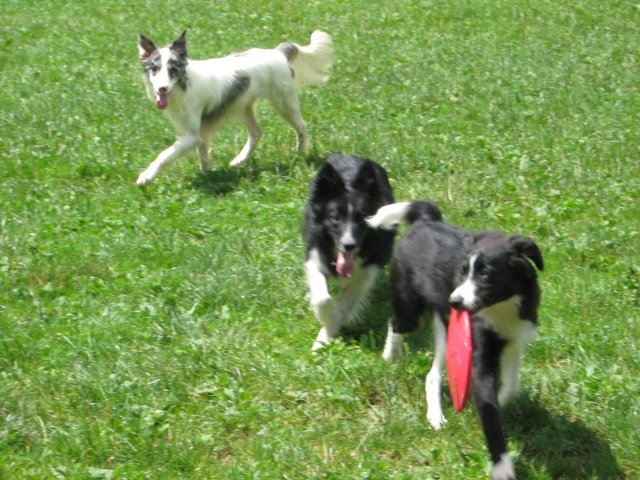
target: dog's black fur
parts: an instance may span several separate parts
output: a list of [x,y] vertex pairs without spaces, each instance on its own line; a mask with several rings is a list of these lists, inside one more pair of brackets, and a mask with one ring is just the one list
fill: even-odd
[[[496,479],[515,479],[512,460],[508,455],[500,415],[500,406],[517,393],[519,361],[524,345],[535,336],[540,291],[534,266],[543,270],[542,254],[532,239],[517,235],[504,236],[498,231],[473,233],[443,222],[440,210],[433,202],[416,201],[410,203],[387,206],[387,212],[394,208],[394,214],[385,216],[384,210],[369,221],[375,226],[392,226],[399,222],[412,223],[411,229],[397,244],[391,267],[391,295],[394,313],[384,354],[385,359],[392,362],[402,355],[402,335],[414,331],[419,325],[422,314],[426,311],[433,313],[435,342],[434,367],[427,378],[428,416],[435,428],[439,428],[444,420],[439,402],[440,369],[445,347],[450,308],[468,310],[472,319],[473,355],[472,392],[494,465],[492,477]],[[506,375],[499,395],[498,385],[501,374]]]
[[[314,347],[318,348],[325,342],[337,335],[339,328],[353,317],[378,273],[391,258],[395,232],[370,227],[366,222],[366,218],[372,215],[382,206],[395,202],[385,169],[378,164],[368,159],[346,154],[334,154],[323,164],[312,183],[305,216],[304,235],[306,242],[305,258],[312,305],[328,336],[318,338]],[[326,283],[329,278],[340,276],[342,289],[338,303],[334,309],[326,289]],[[349,259],[351,267],[342,271],[338,266],[340,257]]]
[[[306,249],[307,259],[309,251],[315,248],[319,250],[323,264],[333,276],[337,275],[335,266],[337,250],[349,251],[356,249],[359,257],[363,260],[363,266],[374,264],[382,267],[390,260],[395,232],[372,228],[365,222],[366,218],[374,214],[380,207],[394,202],[392,190],[385,170],[378,164],[368,159],[344,154],[333,154],[322,166],[312,184],[305,219],[304,233],[307,243]],[[343,243],[343,235],[349,227],[353,229],[353,242]]]
[[543,270],[543,261],[540,251],[532,240],[516,235],[505,237],[500,231],[491,230],[479,233],[473,233],[444,222],[439,208],[433,202],[412,202],[406,221],[414,226],[398,244],[391,269],[392,278],[398,279],[392,285],[392,303],[404,313],[394,326],[397,333],[406,333],[415,330],[419,324],[419,318],[425,309],[437,311],[443,319],[448,319],[450,307],[461,307],[461,298],[448,298],[456,287],[462,283],[468,272],[468,260],[474,254],[479,254],[482,268],[487,270],[487,281],[478,295],[482,300],[470,314],[474,315],[481,306],[486,307],[504,301],[516,294],[521,295],[524,301],[520,309],[520,318],[537,324],[537,308],[540,296],[536,272],[526,257],[533,261],[539,269]]

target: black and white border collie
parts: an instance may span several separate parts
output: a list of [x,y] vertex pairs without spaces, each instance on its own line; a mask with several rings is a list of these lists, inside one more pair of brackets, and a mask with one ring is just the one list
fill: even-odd
[[539,249],[532,239],[518,235],[503,236],[499,231],[470,232],[444,222],[438,207],[433,202],[416,201],[389,205],[381,208],[368,222],[372,227],[394,229],[398,223],[409,223],[413,226],[397,244],[391,266],[391,295],[394,314],[391,320],[383,356],[389,363],[403,356],[403,338],[419,326],[420,318],[425,311],[433,313],[434,343],[434,359],[432,368],[426,377],[427,417],[434,429],[440,429],[445,421],[441,405],[442,370],[445,362],[447,329],[450,309],[468,310],[471,316],[473,345],[472,392],[493,463],[492,478],[500,480],[515,479],[514,464],[508,452],[499,409],[518,393],[521,358],[525,345],[535,338],[540,294],[535,267],[543,270],[543,259]]
[[[341,327],[354,318],[382,268],[391,258],[395,231],[391,230],[374,228],[366,224],[366,218],[374,214],[380,207],[395,202],[385,169],[378,164],[368,159],[342,154],[334,154],[323,164],[312,183],[305,216],[304,233],[306,242],[305,263],[311,306],[322,327],[312,347],[316,350],[337,336]],[[335,305],[330,296],[328,282],[331,277],[337,277],[340,287],[339,296]]]
[[294,43],[283,43],[272,49],[253,49],[221,58],[198,61],[187,58],[186,31],[168,47],[158,49],[153,42],[143,35],[139,36],[138,45],[144,70],[144,80],[149,98],[155,101],[157,107],[165,112],[180,135],[179,139],[169,148],[161,153],[138,178],[137,184],[143,186],[152,182],[164,168],[185,154],[196,149],[202,170],[210,169],[209,141],[226,121],[235,118],[247,128],[249,139],[242,150],[229,166],[236,166],[246,161],[251,155],[262,134],[255,117],[255,107],[260,98],[267,98],[278,112],[297,131],[298,151],[305,154],[309,135],[301,114],[298,96],[298,86],[323,84],[329,77],[328,70],[335,62],[331,36],[316,30],[311,36],[311,45],[303,47]]

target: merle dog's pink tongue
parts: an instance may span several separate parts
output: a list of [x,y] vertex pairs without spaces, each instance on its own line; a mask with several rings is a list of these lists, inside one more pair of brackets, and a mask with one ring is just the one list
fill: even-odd
[[339,251],[336,264],[336,269],[339,276],[348,278],[352,275],[355,267],[355,257],[353,253],[344,253]]
[[166,109],[168,105],[169,101],[169,94],[165,93],[161,93],[163,94],[156,94],[156,99],[157,107],[162,110]]

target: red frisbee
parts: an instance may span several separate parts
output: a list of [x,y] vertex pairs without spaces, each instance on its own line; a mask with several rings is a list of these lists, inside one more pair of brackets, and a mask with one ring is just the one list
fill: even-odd
[[458,311],[452,308],[451,312],[448,329],[446,359],[450,392],[453,402],[454,409],[459,412],[463,410],[468,400],[470,392],[472,364],[472,338],[470,316],[467,310]]

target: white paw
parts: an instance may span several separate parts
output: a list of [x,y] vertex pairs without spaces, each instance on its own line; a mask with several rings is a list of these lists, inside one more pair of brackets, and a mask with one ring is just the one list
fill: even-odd
[[140,174],[136,182],[137,186],[146,186],[152,183],[154,179],[154,177],[148,177],[144,171],[142,174]]
[[514,464],[512,459],[508,453],[504,453],[501,457],[500,461],[493,465],[491,475],[491,480],[515,480],[516,478]]
[[315,352],[323,348],[327,345],[327,342],[322,342],[315,340],[312,346],[312,352]]
[[229,163],[230,168],[231,167],[235,167],[240,165],[245,162],[249,158],[244,156],[239,156]]
[[322,348],[328,344],[332,338],[335,338],[335,335],[333,335],[328,331],[326,327],[323,327],[319,332],[317,337],[312,346],[312,350],[315,351]]
[[429,410],[427,413],[427,418],[432,427],[436,430],[440,430],[447,422],[441,410],[434,410],[435,411]]
[[385,349],[382,356],[384,360],[388,363],[394,363],[398,361],[403,358],[403,352],[402,350],[396,351],[390,351],[390,352]]

